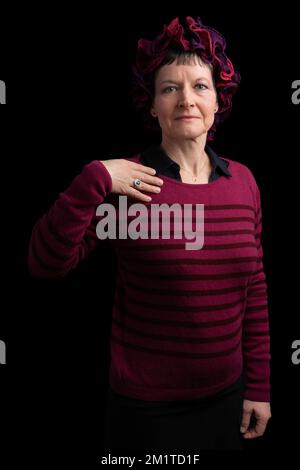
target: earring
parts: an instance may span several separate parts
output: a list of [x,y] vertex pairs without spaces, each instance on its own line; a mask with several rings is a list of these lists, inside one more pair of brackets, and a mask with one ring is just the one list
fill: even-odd
[[151,114],[153,117],[157,117],[157,113],[153,110],[151,110]]

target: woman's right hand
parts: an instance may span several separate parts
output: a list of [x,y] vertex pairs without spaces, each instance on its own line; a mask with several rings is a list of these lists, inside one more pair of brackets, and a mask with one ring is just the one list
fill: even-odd
[[[155,169],[124,159],[112,159],[110,160],[100,161],[106,168],[112,179],[112,192],[115,193],[129,196],[140,201],[149,202],[152,198],[141,191],[156,193],[156,194],[160,192],[160,188],[163,184],[163,180],[155,176]],[[141,184],[138,190],[133,185],[133,181],[137,178],[141,180]]]

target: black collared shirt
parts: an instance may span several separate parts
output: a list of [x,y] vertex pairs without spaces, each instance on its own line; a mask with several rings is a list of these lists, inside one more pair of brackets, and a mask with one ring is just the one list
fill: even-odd
[[[141,155],[141,163],[145,165],[155,169],[157,176],[162,175],[181,181],[182,181],[180,173],[180,166],[167,155],[160,146],[151,146],[144,151]],[[215,181],[221,176],[231,176],[231,174],[227,168],[229,164],[228,162],[220,157],[206,144],[205,150],[210,159],[212,167],[212,171],[209,178],[209,182]]]

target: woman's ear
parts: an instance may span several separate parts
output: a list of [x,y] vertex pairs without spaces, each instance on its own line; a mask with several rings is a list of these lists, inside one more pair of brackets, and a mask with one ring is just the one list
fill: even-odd
[[153,117],[155,118],[156,116],[157,118],[157,114],[153,108],[152,107],[150,112],[152,116]]
[[219,108],[219,107],[217,102],[214,110],[215,114],[217,112]]

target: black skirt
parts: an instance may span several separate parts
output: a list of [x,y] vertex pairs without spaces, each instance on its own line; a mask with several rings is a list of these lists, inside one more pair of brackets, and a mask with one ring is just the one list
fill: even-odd
[[224,449],[241,450],[243,439],[239,429],[242,416],[243,396],[243,376],[237,381],[228,388],[213,396],[198,399],[170,401],[143,401],[120,395],[109,387],[107,404],[104,440],[102,444],[103,455],[110,453],[116,455],[127,452],[127,454],[133,453],[190,452],[194,453],[200,450],[220,450]]

